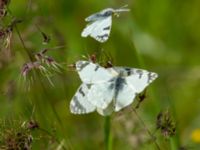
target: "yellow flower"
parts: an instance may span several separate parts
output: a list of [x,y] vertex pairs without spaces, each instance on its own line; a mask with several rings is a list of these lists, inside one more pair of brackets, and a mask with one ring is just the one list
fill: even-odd
[[200,143],[200,128],[193,130],[191,134],[191,138],[193,142]]

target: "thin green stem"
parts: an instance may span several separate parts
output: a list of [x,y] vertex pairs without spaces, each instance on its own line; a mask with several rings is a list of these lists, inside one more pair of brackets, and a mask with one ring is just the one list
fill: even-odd
[[110,116],[106,116],[105,118],[104,131],[105,139],[104,137],[105,146],[105,150],[112,150],[112,142],[111,127],[111,120]]
[[151,132],[147,127],[145,123],[142,119],[138,114],[136,110],[137,109],[133,109],[134,112],[138,119],[142,124],[147,132],[154,143],[157,149],[160,150],[161,150],[161,149],[157,142],[156,143],[156,139]]
[[18,28],[16,24],[14,27],[15,27],[16,31],[21,42],[23,47],[28,55],[29,58],[32,62],[33,60],[33,59],[29,50],[28,51],[28,47],[27,49],[20,33]]
[[[51,137],[55,139],[54,140],[58,143],[57,144],[61,145],[61,142],[53,135],[47,130],[42,128],[38,128],[39,130],[45,133]],[[67,148],[63,145],[62,144],[62,149],[65,150],[67,150]]]
[[[133,107],[133,110],[135,114],[144,127],[146,131],[149,135],[153,141],[155,145],[158,150],[162,150],[161,149],[156,140],[156,136],[155,138],[154,136],[151,132],[147,127],[145,123],[142,119],[138,114],[135,107],[134,109]],[[145,67],[145,63],[142,56],[140,54],[138,50],[135,46],[134,42],[133,40],[132,45],[134,48],[136,57],[138,61],[138,63],[142,68]]]
[[[21,43],[22,43],[22,45],[28,56],[31,61],[33,61],[33,59],[30,52],[26,46],[25,45],[24,41],[18,28],[16,24],[14,24],[14,27],[16,31]],[[12,13],[12,12],[9,8],[8,6],[7,9],[10,14],[12,18],[15,18]]]

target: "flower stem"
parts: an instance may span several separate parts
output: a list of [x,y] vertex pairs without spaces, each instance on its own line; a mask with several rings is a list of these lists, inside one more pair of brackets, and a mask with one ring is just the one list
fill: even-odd
[[161,149],[156,140],[156,136],[155,138],[154,136],[151,132],[147,127],[145,123],[142,119],[138,114],[136,110],[137,109],[133,109],[134,112],[138,119],[144,127],[146,131],[149,135],[151,139],[155,145],[157,149],[157,150],[161,150]]
[[105,137],[104,138],[105,146],[105,150],[112,150],[112,141],[111,128],[110,129],[111,125],[111,120],[110,116],[106,116],[105,118],[104,129],[104,133]]

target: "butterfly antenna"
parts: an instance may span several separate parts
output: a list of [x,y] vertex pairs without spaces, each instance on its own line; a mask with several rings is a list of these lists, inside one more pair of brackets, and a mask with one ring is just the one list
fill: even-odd
[[128,6],[128,4],[125,5],[119,8],[120,9],[127,8]]
[[128,4],[127,4],[123,6],[118,9],[115,10],[115,12],[120,12],[129,11],[131,10],[127,8],[128,6]]

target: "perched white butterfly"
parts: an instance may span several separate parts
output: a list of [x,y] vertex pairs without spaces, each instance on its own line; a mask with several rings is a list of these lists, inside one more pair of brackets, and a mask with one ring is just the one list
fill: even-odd
[[158,75],[155,73],[144,70],[134,68],[122,67],[117,67],[105,68],[97,64],[95,64],[89,61],[78,61],[76,64],[76,68],[83,83],[81,85],[72,99],[70,103],[70,109],[72,113],[77,114],[84,114],[92,112],[96,110],[102,115],[109,115],[114,111],[118,111],[127,106],[131,104],[138,93],[142,92],[152,81],[156,79]]
[[98,41],[103,43],[103,42],[107,41],[108,37],[109,37],[111,28],[112,20],[112,15],[114,14],[118,15],[120,12],[129,11],[129,9],[126,9],[123,7],[118,9],[108,8],[103,10],[97,13],[93,14],[85,19],[86,22],[90,22],[90,24],[86,26],[86,27],[81,34],[82,37],[86,37],[90,35],[90,36]]

